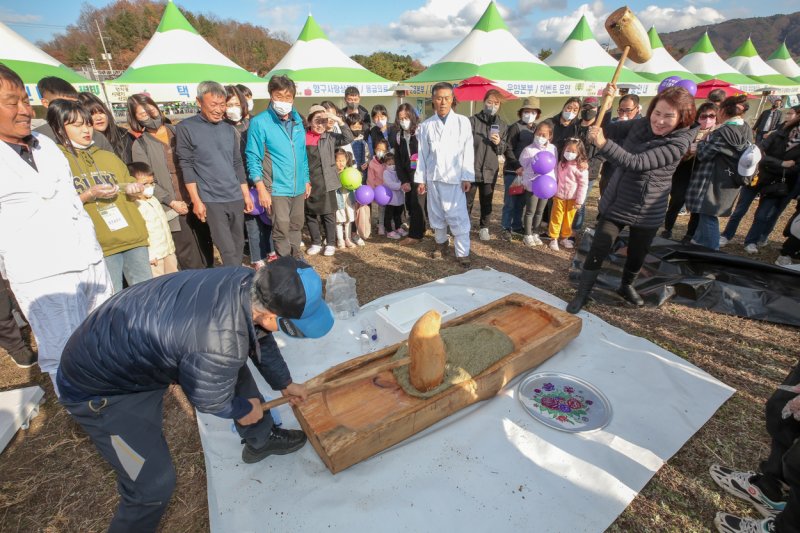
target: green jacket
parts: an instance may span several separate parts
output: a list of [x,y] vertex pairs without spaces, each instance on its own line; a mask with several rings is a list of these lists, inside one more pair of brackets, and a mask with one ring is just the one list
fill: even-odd
[[[120,190],[116,197],[108,200],[101,199],[85,202],[84,207],[94,223],[96,235],[106,257],[135,248],[148,245],[148,235],[145,223],[134,200],[130,200],[124,192],[125,184],[135,182],[123,161],[113,153],[92,146],[86,149],[75,149],[77,156],[64,146],[58,145],[69,162],[73,178],[73,184],[79,196],[95,184],[111,184],[120,186]],[[117,211],[121,216],[122,220],[115,220]],[[109,224],[117,228],[112,230]]]

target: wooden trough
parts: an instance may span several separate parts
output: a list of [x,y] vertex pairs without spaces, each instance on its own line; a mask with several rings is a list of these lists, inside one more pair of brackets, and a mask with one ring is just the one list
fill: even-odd
[[[514,377],[537,366],[559,351],[581,331],[581,319],[532,298],[514,293],[449,321],[442,328],[468,323],[492,325],[513,339],[515,350],[471,380],[453,386],[430,398],[424,399],[408,395],[398,384],[391,370],[341,387],[310,396],[306,402],[292,409],[311,443],[330,471],[335,474],[394,445],[465,407],[495,395]],[[313,386],[372,368],[388,361],[403,343],[338,364],[305,384]]]

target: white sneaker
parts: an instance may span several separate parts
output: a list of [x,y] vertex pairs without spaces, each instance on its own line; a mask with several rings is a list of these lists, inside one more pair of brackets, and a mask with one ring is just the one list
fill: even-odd
[[329,257],[334,255],[336,250],[337,249],[333,246],[327,245],[329,246],[325,246],[323,253],[323,255]]
[[479,239],[482,241],[486,241],[490,240],[490,236],[488,228],[481,228],[479,231]]
[[574,245],[572,241],[567,238],[559,241],[560,245],[564,247],[566,249],[573,249]]
[[531,235],[525,235],[523,238],[523,244],[529,247],[533,247],[535,246],[533,236]]
[[762,241],[758,241],[756,244],[759,248],[766,247],[769,245],[769,240],[764,240]]
[[533,234],[535,235],[532,235],[533,241],[533,245],[536,246],[543,245],[543,243],[540,238],[537,234]]
[[344,249],[346,245],[344,240],[340,240],[342,241],[337,241],[337,248],[342,249]]
[[378,234],[379,236],[383,236],[386,234],[385,229],[383,225],[379,225],[378,228]]
[[726,246],[729,242],[729,241],[726,237],[722,236],[720,236],[719,241],[719,246],[722,247]]
[[557,239],[551,239],[548,245],[549,248],[554,251],[559,251],[559,245]]
[[365,246],[366,243],[365,243],[364,239],[359,236],[358,235],[354,241],[353,241],[356,245],[361,247]]
[[788,256],[780,255],[775,262],[776,265],[781,266],[788,266],[792,265],[792,261],[790,257],[791,256]]
[[312,245],[307,249],[306,254],[309,255],[314,256],[312,255],[317,255],[322,251],[322,247],[319,245]]
[[759,251],[757,246],[754,242],[745,246],[744,249],[748,254],[757,254]]

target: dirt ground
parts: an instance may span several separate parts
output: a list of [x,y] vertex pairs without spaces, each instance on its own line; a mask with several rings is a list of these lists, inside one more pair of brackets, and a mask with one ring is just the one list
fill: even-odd
[[[668,303],[660,308],[635,309],[594,304],[589,309],[607,322],[649,340],[682,357],[739,390],[654,477],[608,530],[614,532],[677,532],[710,531],[717,509],[757,517],[751,508],[718,490],[706,473],[710,464],[717,461],[744,470],[756,469],[758,458],[766,456],[769,441],[764,427],[763,410],[765,400],[797,361],[798,329],[698,310]],[[45,532],[104,531],[118,500],[114,474],[98,455],[87,437],[55,400],[49,379],[34,368],[21,371],[0,349],[0,391],[36,383],[46,389],[45,402],[28,430],[19,432],[0,457],[0,531]],[[342,266],[358,280],[359,301],[364,304],[380,296],[464,271],[452,260],[432,261],[425,255],[432,247],[432,238],[417,247],[404,248],[385,238],[375,237],[363,248],[337,252],[333,258],[313,257],[309,261],[324,277]],[[178,485],[161,527],[164,532],[200,532],[209,530],[205,468],[194,412],[180,390],[173,386],[165,400],[164,430],[178,474]],[[566,279],[572,251],[554,252],[543,246],[529,250],[519,240],[509,243],[499,240],[499,218],[503,190],[495,193],[494,229],[490,242],[480,242],[473,233],[473,269],[488,266],[514,275],[567,301],[574,291]],[[780,233],[787,219],[786,213],[766,246],[755,258],[770,263],[776,259],[782,238]],[[741,239],[751,223],[754,205],[726,252],[744,255]],[[588,222],[596,217],[597,191],[588,201]],[[689,217],[679,217],[675,237],[682,236]],[[288,457],[266,460],[292,460]]]

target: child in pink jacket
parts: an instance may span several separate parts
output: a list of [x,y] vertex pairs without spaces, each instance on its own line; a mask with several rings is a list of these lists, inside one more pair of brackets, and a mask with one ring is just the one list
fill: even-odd
[[[383,160],[388,151],[388,142],[382,139],[375,144],[375,153],[368,166],[367,176],[367,180],[366,184],[373,188],[384,184],[383,173],[384,175],[385,167]],[[377,226],[378,235],[385,235],[384,222],[384,208],[373,201],[372,206],[372,220]]]
[[564,145],[560,159],[556,167],[557,190],[553,200],[548,231],[551,240],[549,246],[552,250],[559,250],[559,235],[561,239],[560,244],[569,250],[575,246],[569,239],[572,233],[572,225],[575,214],[585,201],[588,185],[588,170],[580,168],[586,167],[587,157],[583,143],[577,139],[568,139]]

